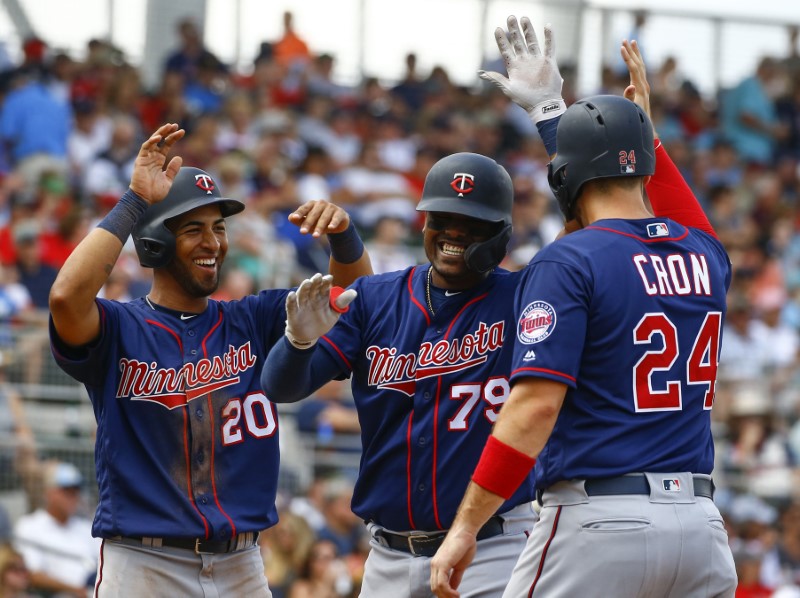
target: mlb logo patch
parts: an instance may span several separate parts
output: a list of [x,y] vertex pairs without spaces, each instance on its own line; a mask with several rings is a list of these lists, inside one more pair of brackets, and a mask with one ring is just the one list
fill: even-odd
[[665,491],[670,492],[680,492],[681,488],[680,481],[679,479],[663,479],[662,484]]
[[661,222],[657,223],[647,224],[647,234],[649,238],[665,237],[669,236],[669,230],[666,223]]

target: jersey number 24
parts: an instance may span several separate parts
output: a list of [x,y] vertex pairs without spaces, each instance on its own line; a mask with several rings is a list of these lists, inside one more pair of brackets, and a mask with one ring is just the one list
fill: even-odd
[[[664,345],[659,349],[646,351],[633,368],[633,388],[636,412],[681,410],[683,406],[682,381],[689,385],[706,385],[703,406],[707,410],[712,408],[718,367],[722,316],[721,312],[708,312],[696,336],[688,356],[679,354],[679,335],[695,333],[684,328],[678,329],[665,313],[646,313],[633,330],[633,342],[637,345],[652,345],[655,334],[661,337]],[[652,375],[659,370],[671,372],[664,389],[653,388]]]

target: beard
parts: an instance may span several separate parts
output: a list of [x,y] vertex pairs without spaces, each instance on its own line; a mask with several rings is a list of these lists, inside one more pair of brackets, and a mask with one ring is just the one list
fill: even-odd
[[194,298],[204,298],[209,296],[217,290],[220,282],[220,276],[221,262],[218,266],[213,278],[206,282],[197,279],[190,271],[186,264],[174,258],[165,268],[178,283],[181,288],[190,296]]

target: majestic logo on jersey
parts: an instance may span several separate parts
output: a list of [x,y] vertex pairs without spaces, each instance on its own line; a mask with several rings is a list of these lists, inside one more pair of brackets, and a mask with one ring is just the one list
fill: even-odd
[[649,238],[665,237],[669,236],[669,230],[666,224],[661,222],[657,223],[647,224],[647,234]]
[[504,322],[500,321],[488,326],[482,321],[474,332],[451,340],[444,339],[434,343],[426,342],[422,343],[418,353],[398,354],[397,349],[374,346],[367,347],[366,356],[370,361],[368,384],[383,389],[395,390],[410,396],[414,394],[417,380],[458,372],[486,362],[490,353],[502,347],[504,332]]
[[536,359],[536,355],[534,351],[532,350],[528,350],[525,354],[523,358],[523,362],[533,361]]
[[556,325],[556,314],[552,306],[545,302],[541,301],[536,301],[529,304],[523,311],[518,323],[518,338],[521,343],[526,344],[534,344],[542,341],[548,337],[553,331]]
[[205,174],[198,174],[194,176],[196,180],[195,185],[199,188],[204,191],[208,194],[212,194],[212,192],[215,188],[215,184],[212,178]]
[[475,184],[474,179],[474,175],[466,173],[455,173],[453,176],[453,181],[451,181],[450,185],[458,194],[461,197],[472,192]]
[[168,368],[159,368],[157,362],[143,362],[133,359],[121,359],[119,363],[121,374],[116,397],[155,402],[169,409],[173,409],[207,394],[238,383],[240,379],[237,375],[255,366],[256,359],[249,342],[239,347],[230,346],[227,352],[221,355],[201,359],[195,363],[186,363],[180,369]]
[[680,481],[679,479],[663,479],[662,482],[664,490],[668,492],[680,492],[681,488]]

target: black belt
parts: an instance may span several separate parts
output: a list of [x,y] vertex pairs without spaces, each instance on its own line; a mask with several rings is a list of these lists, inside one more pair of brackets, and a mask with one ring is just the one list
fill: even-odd
[[[643,474],[639,474],[608,478],[586,479],[585,488],[587,495],[591,496],[602,495],[650,494],[651,490],[647,477]],[[713,481],[706,477],[693,476],[694,496],[713,499],[714,489]],[[675,487],[677,480],[665,477],[663,481],[665,491],[680,491],[679,487]]]
[[[623,495],[640,494],[649,495],[651,491],[649,482],[645,474],[636,474],[609,478],[602,478],[586,479],[584,487],[587,495],[591,496],[610,495]],[[699,497],[705,497],[713,500],[715,488],[712,479],[705,477],[693,476],[694,496]],[[665,491],[677,491],[681,489],[674,486],[678,480],[664,477],[663,482]],[[537,491],[537,500],[542,504],[543,491]]]
[[207,554],[228,553],[249,548],[257,543],[260,532],[250,532],[235,536],[229,540],[205,540],[198,538],[169,538],[116,536],[109,539],[128,545],[152,548],[170,547],[191,550],[198,554]]
[[[412,533],[408,535],[398,534],[384,530],[376,531],[376,536],[384,539],[389,548],[408,553],[414,556],[432,557],[443,542],[447,532],[446,530],[429,534],[421,533]],[[493,515],[479,531],[477,535],[477,541],[503,534],[503,517]]]

